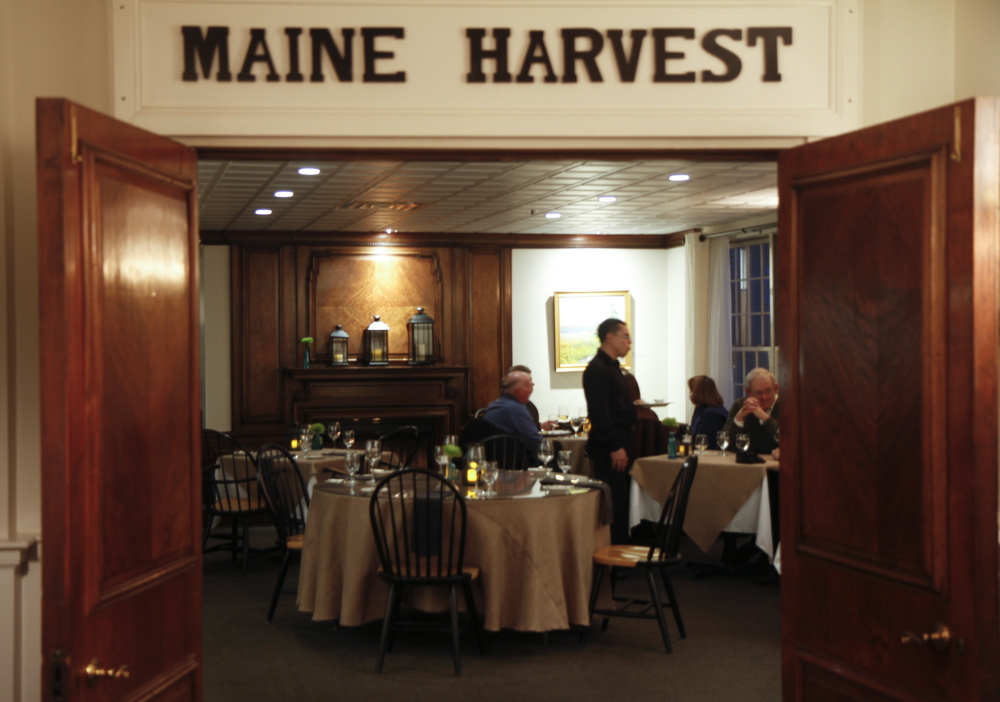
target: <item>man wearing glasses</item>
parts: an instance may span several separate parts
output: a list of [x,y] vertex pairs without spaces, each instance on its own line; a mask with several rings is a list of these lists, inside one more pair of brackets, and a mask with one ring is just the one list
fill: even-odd
[[597,330],[600,347],[583,373],[583,385],[591,428],[585,450],[591,460],[595,477],[609,484],[612,493],[613,519],[611,526],[611,539],[614,544],[627,543],[628,537],[630,475],[628,469],[631,462],[627,452],[632,442],[632,432],[636,422],[636,413],[629,387],[622,373],[618,359],[627,355],[632,343],[627,325],[619,319],[610,318],[601,323]]
[[758,367],[750,371],[745,380],[746,396],[737,400],[731,407],[724,430],[728,432],[732,441],[739,432],[749,435],[750,445],[749,450],[759,454],[768,454],[778,448],[779,425],[778,420],[778,389],[776,377],[767,369]]

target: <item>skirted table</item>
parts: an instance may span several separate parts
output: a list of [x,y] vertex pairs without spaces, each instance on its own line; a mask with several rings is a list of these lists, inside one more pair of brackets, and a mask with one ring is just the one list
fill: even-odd
[[[481,576],[473,585],[478,610],[484,618],[484,629],[494,631],[505,629],[532,632],[564,630],[574,625],[589,625],[588,610],[594,552],[610,542],[609,527],[602,523],[601,491],[575,487],[569,494],[549,495],[523,472],[507,477],[522,487],[507,490],[508,498],[466,500],[468,519],[465,563],[480,566]],[[312,614],[314,620],[338,620],[342,626],[355,626],[383,619],[388,587],[377,575],[378,557],[369,519],[370,487],[355,487],[355,494],[340,480],[315,485],[305,536],[298,588],[298,608]],[[448,611],[447,598],[441,588],[413,589],[407,604],[428,612]]]

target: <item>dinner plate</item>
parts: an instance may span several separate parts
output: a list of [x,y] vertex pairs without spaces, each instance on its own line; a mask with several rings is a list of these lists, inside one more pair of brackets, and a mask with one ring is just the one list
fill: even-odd
[[670,402],[664,402],[654,402],[650,403],[646,402],[635,403],[635,405],[639,407],[646,408],[665,407],[674,403]]
[[543,430],[539,432],[542,436],[551,437],[561,437],[570,436],[574,433],[569,430]]
[[569,485],[542,485],[541,489],[549,495],[563,495],[570,494],[571,488]]

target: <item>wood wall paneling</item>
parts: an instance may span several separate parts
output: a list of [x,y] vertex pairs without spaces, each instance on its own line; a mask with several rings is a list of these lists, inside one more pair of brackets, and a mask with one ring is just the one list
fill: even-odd
[[233,415],[235,428],[247,424],[282,423],[284,415],[281,368],[282,364],[282,272],[280,262],[280,249],[272,247],[262,248],[234,247],[232,256],[235,264],[233,279],[233,335],[232,339],[234,405],[239,408]]
[[483,407],[497,397],[499,390],[499,383],[510,357],[509,327],[503,322],[509,315],[509,298],[505,291],[509,286],[504,284],[504,256],[501,250],[487,251],[471,251],[469,266],[469,292],[470,310],[467,340],[471,370],[472,409]]

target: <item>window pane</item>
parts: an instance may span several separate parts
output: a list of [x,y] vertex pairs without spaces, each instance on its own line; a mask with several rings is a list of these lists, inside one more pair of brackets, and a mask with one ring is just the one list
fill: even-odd
[[761,247],[756,245],[749,247],[750,264],[749,273],[749,277],[754,278],[759,278],[761,275],[761,263],[760,259],[761,255]]
[[762,291],[762,280],[752,280],[750,283],[750,299],[749,312],[757,313],[763,310]]

